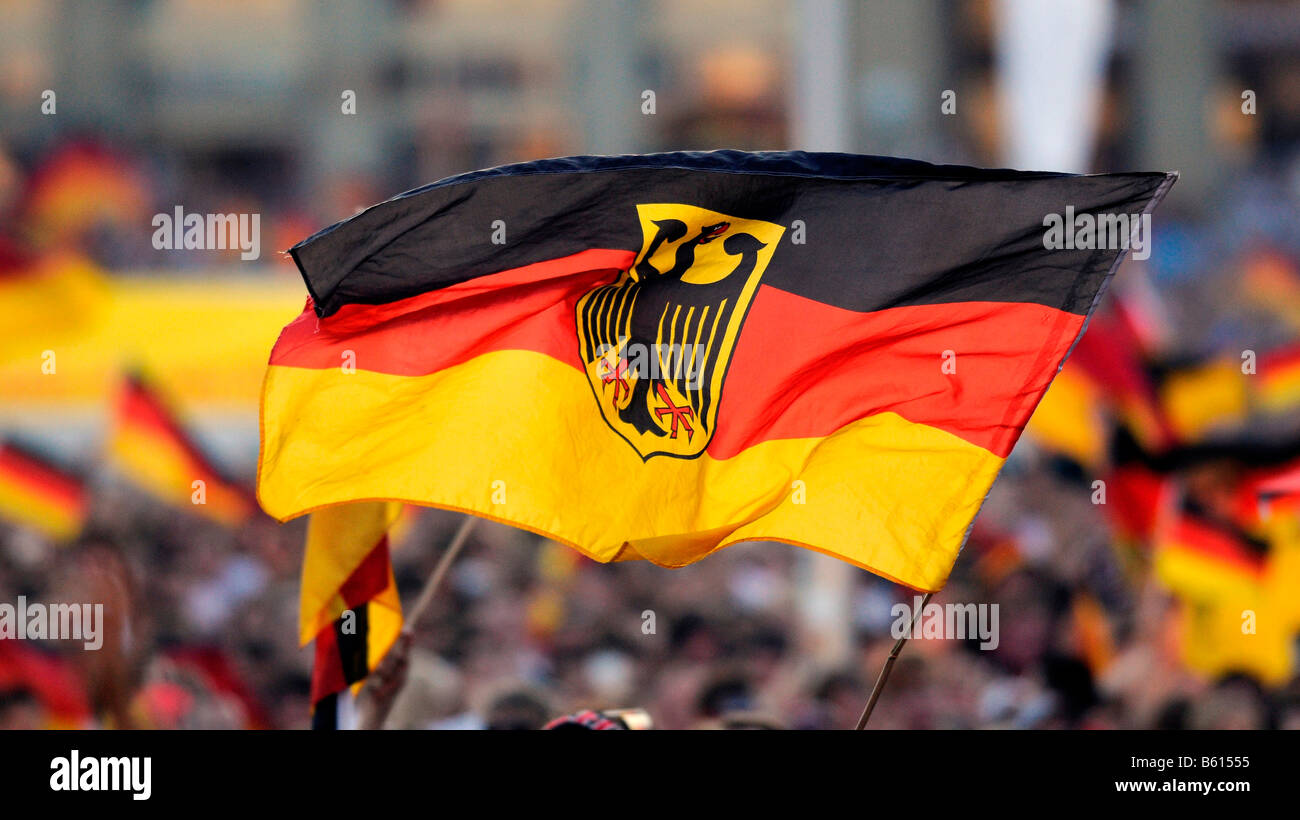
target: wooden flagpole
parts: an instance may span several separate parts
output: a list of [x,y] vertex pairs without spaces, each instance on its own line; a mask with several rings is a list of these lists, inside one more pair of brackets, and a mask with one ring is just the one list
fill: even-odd
[[395,642],[378,666],[368,677],[363,687],[358,704],[358,729],[378,729],[382,727],[400,689],[404,686],[408,667],[408,657],[416,626],[429,610],[443,579],[462,550],[479,519],[473,516],[466,516],[459,526],[409,613]]
[[893,664],[897,659],[903,647],[911,635],[921,614],[932,597],[933,592],[928,592],[923,597],[917,611],[913,616],[911,624],[907,633],[897,640],[884,664],[871,693],[868,701],[856,725],[855,730],[864,730],[878,700],[891,671]]
[[402,628],[402,635],[413,635],[417,623],[425,616],[435,597],[436,592],[445,576],[463,548],[479,519],[476,517],[467,515],[461,523],[422,590]]

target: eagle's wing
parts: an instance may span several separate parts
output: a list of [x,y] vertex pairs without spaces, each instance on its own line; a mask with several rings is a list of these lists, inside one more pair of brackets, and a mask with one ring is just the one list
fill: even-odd
[[595,289],[585,296],[579,306],[579,320],[583,329],[584,348],[582,352],[585,362],[592,362],[605,351],[618,350],[623,342],[631,337],[631,316],[640,288],[635,284],[623,288],[617,284],[610,284]]
[[706,428],[710,410],[716,398],[713,394],[713,376],[722,354],[725,335],[739,298],[742,282],[737,282],[735,287],[712,285],[684,285],[676,292],[687,298],[674,298],[667,301],[659,318],[660,372],[664,382],[672,385],[689,403],[701,428]]

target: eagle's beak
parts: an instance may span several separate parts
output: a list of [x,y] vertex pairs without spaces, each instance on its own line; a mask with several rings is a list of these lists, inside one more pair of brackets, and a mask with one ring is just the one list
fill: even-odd
[[717,225],[703,237],[701,239],[701,243],[706,243],[711,241],[726,232],[730,225],[728,222],[722,222]]

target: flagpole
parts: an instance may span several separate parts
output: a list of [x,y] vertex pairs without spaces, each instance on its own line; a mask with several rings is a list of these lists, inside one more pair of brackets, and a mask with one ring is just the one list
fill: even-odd
[[462,550],[479,519],[473,516],[466,516],[459,526],[409,613],[395,642],[376,668],[367,679],[360,694],[358,709],[359,715],[357,724],[359,729],[381,729],[398,693],[405,683],[409,652],[416,626],[428,612],[443,579]]
[[433,602],[437,590],[452,564],[462,550],[479,519],[473,516],[466,516],[453,536],[449,545],[440,558],[433,572],[421,592],[404,623],[402,633],[408,636],[413,635],[416,625],[425,615]]
[[888,678],[893,665],[897,659],[903,647],[911,635],[919,618],[932,596],[934,592],[927,592],[922,599],[907,632],[897,640],[884,664],[871,693],[868,701],[857,723],[855,730],[864,730]]

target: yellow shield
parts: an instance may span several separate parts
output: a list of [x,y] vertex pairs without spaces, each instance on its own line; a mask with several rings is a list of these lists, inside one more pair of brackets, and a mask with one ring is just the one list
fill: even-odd
[[716,427],[723,383],[743,323],[762,276],[785,229],[780,225],[760,220],[742,219],[682,203],[637,205],[644,240],[634,263],[615,283],[594,288],[579,300],[576,315],[580,352],[594,394],[605,421],[645,459],[659,455],[693,459],[706,449]]

